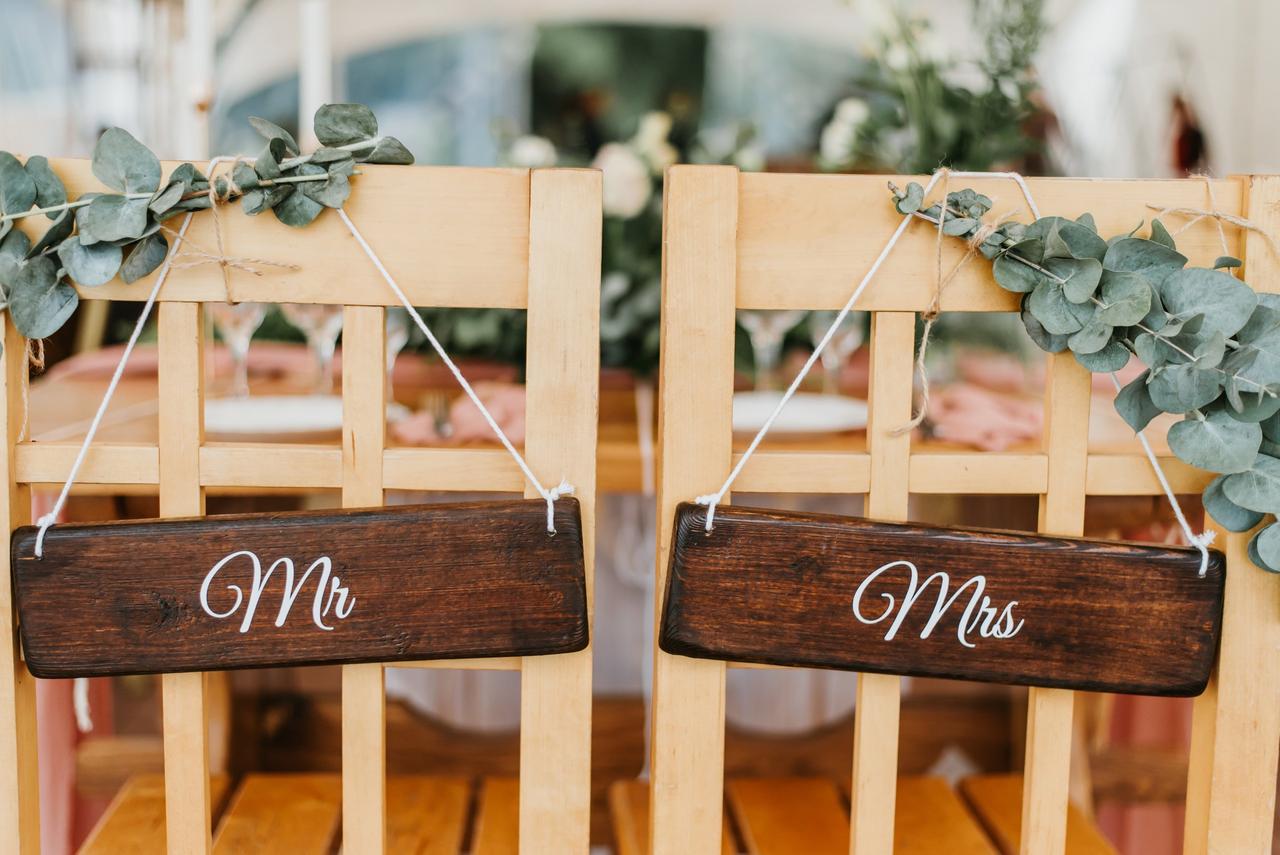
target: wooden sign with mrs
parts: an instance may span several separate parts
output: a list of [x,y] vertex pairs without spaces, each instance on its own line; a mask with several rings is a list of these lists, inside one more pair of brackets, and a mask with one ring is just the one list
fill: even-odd
[[1002,532],[937,528],[727,506],[717,509],[712,532],[705,531],[706,508],[684,503],[678,509],[659,644],[668,653],[720,660],[950,678],[1096,691],[1175,696],[1197,695],[1204,690],[1217,652],[1226,561],[1213,551],[1204,577],[1199,576],[1200,554],[1195,550]]
[[547,533],[547,504],[541,499],[508,501],[55,526],[46,533],[41,558],[34,555],[37,528],[24,526],[15,533],[12,552],[23,652],[30,672],[40,678],[214,670],[269,666],[541,655],[581,650],[589,643],[580,507],[574,498],[555,502],[555,535]]

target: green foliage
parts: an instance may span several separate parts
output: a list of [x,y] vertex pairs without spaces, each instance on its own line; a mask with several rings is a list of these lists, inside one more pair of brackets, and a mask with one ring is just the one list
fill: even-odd
[[[1184,463],[1219,474],[1204,493],[1205,508],[1230,531],[1246,531],[1280,510],[1280,296],[1258,294],[1233,274],[1239,261],[1221,257],[1212,268],[1189,267],[1170,233],[1157,219],[1145,238],[1135,232],[1103,240],[1091,216],[1073,221],[1047,216],[1025,226],[1005,220],[978,249],[993,262],[993,277],[1002,288],[1022,295],[1022,318],[1029,336],[1048,352],[1069,352],[1090,371],[1116,371],[1136,355],[1148,369],[1122,389],[1114,402],[1118,413],[1137,432],[1162,412],[1183,416],[1168,432],[1169,447]],[[904,189],[891,186],[896,209],[942,226],[944,233],[968,240],[978,231],[991,202],[967,189],[948,194],[945,204],[923,208],[923,189],[914,182]],[[1273,522],[1249,543],[1250,558],[1265,569],[1280,573],[1280,523]]]
[[[395,138],[379,135],[374,113],[360,104],[323,105],[315,116],[315,132],[325,147],[304,156],[290,133],[263,118],[249,120],[267,144],[255,163],[236,163],[231,177],[217,176],[212,187],[208,178],[191,163],[180,164],[163,182],[160,160],[128,132],[112,127],[100,137],[92,157],[92,172],[112,193],[91,192],[69,202],[65,187],[42,156],[33,156],[24,164],[10,153],[0,151],[0,308],[7,307],[18,330],[28,338],[44,338],[56,332],[74,312],[79,299],[71,281],[83,287],[101,286],[117,277],[132,284],[161,266],[170,247],[162,229],[166,219],[210,208],[214,202],[240,199],[245,212],[252,215],[271,210],[283,223],[300,228],[310,223],[326,208],[341,208],[350,193],[350,180],[358,163],[411,164],[414,158]],[[14,221],[43,212],[53,222],[34,246],[25,234],[13,229]]]

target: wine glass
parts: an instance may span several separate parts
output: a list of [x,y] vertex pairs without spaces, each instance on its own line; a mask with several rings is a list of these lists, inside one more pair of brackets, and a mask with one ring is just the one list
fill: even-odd
[[395,363],[399,352],[405,347],[410,337],[410,325],[407,309],[392,307],[386,311],[386,397],[388,401],[394,401],[393,388],[393,379]]
[[226,345],[233,361],[232,397],[240,398],[247,397],[249,393],[247,357],[252,337],[265,318],[267,311],[266,304],[248,302],[236,303],[208,303],[206,309],[221,338]]
[[806,313],[801,310],[766,311],[760,310],[742,310],[737,313],[738,321],[748,334],[753,351],[755,370],[755,385],[757,390],[774,390],[778,388],[777,370],[785,334],[799,323]]
[[316,394],[331,395],[334,388],[333,360],[337,339],[343,327],[343,310],[341,306],[318,304],[287,304],[281,304],[281,309],[286,319],[303,333],[317,363]]
[[[827,394],[838,394],[840,373],[843,366],[864,341],[864,324],[863,313],[849,311],[841,321],[820,357],[823,369],[823,392]],[[808,327],[812,344],[815,350],[838,315],[836,311],[814,311],[809,314]]]

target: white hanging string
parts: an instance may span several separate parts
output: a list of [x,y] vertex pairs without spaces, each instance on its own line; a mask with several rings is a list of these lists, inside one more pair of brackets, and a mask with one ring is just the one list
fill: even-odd
[[[706,531],[712,531],[716,506],[721,502],[782,411],[789,402],[853,306],[879,270],[904,232],[913,215],[906,215],[890,237],[883,249],[830,326],[724,482],[717,492],[696,497],[696,503],[707,507]],[[1215,532],[1207,531],[1197,535],[1192,529],[1150,443],[1142,431],[1136,431],[1137,436],[1188,543],[1201,553],[1199,576],[1205,577],[1209,560],[1208,546],[1213,542]],[[1002,178],[1014,181],[1021,191],[1034,218],[1039,219],[1041,215],[1024,177],[1015,172],[977,172],[940,169],[933,174],[923,191],[926,198],[941,177],[980,179]],[[1111,376],[1116,388],[1121,389],[1118,378],[1113,371]]]
[[[84,438],[65,482],[52,509],[38,520],[38,529],[34,553],[37,558],[43,558],[43,543],[46,532],[54,524],[64,508],[70,492],[120,381],[127,363],[151,313],[160,290],[166,281],[175,257],[192,220],[193,212],[188,212],[185,217],[140,314],[93,419]],[[216,160],[210,164],[210,172],[216,164]]]
[[336,212],[379,273],[407,310],[421,331],[472,402],[478,409],[490,428],[516,462],[526,478],[535,488],[547,504],[547,533],[554,535],[554,503],[559,497],[573,495],[574,487],[563,478],[557,487],[546,489],[534,474],[526,461],[510,440],[453,361],[372,248],[343,209],[339,208]]

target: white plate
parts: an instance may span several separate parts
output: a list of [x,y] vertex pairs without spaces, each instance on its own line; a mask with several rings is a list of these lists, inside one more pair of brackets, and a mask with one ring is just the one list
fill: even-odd
[[[864,428],[867,423],[867,406],[864,401],[843,396],[811,393],[797,393],[777,417],[770,431],[770,435],[807,435],[848,431]],[[739,434],[753,434],[761,428],[784,393],[772,391],[751,391],[733,394],[732,430]]]
[[[205,430],[210,437],[242,441],[255,439],[270,440],[301,440],[330,438],[341,434],[343,413],[342,398],[335,395],[311,395],[307,396],[252,396],[240,398],[224,398],[207,400],[205,404]],[[387,420],[393,422],[408,416],[409,410],[400,403],[390,403],[387,408]]]

